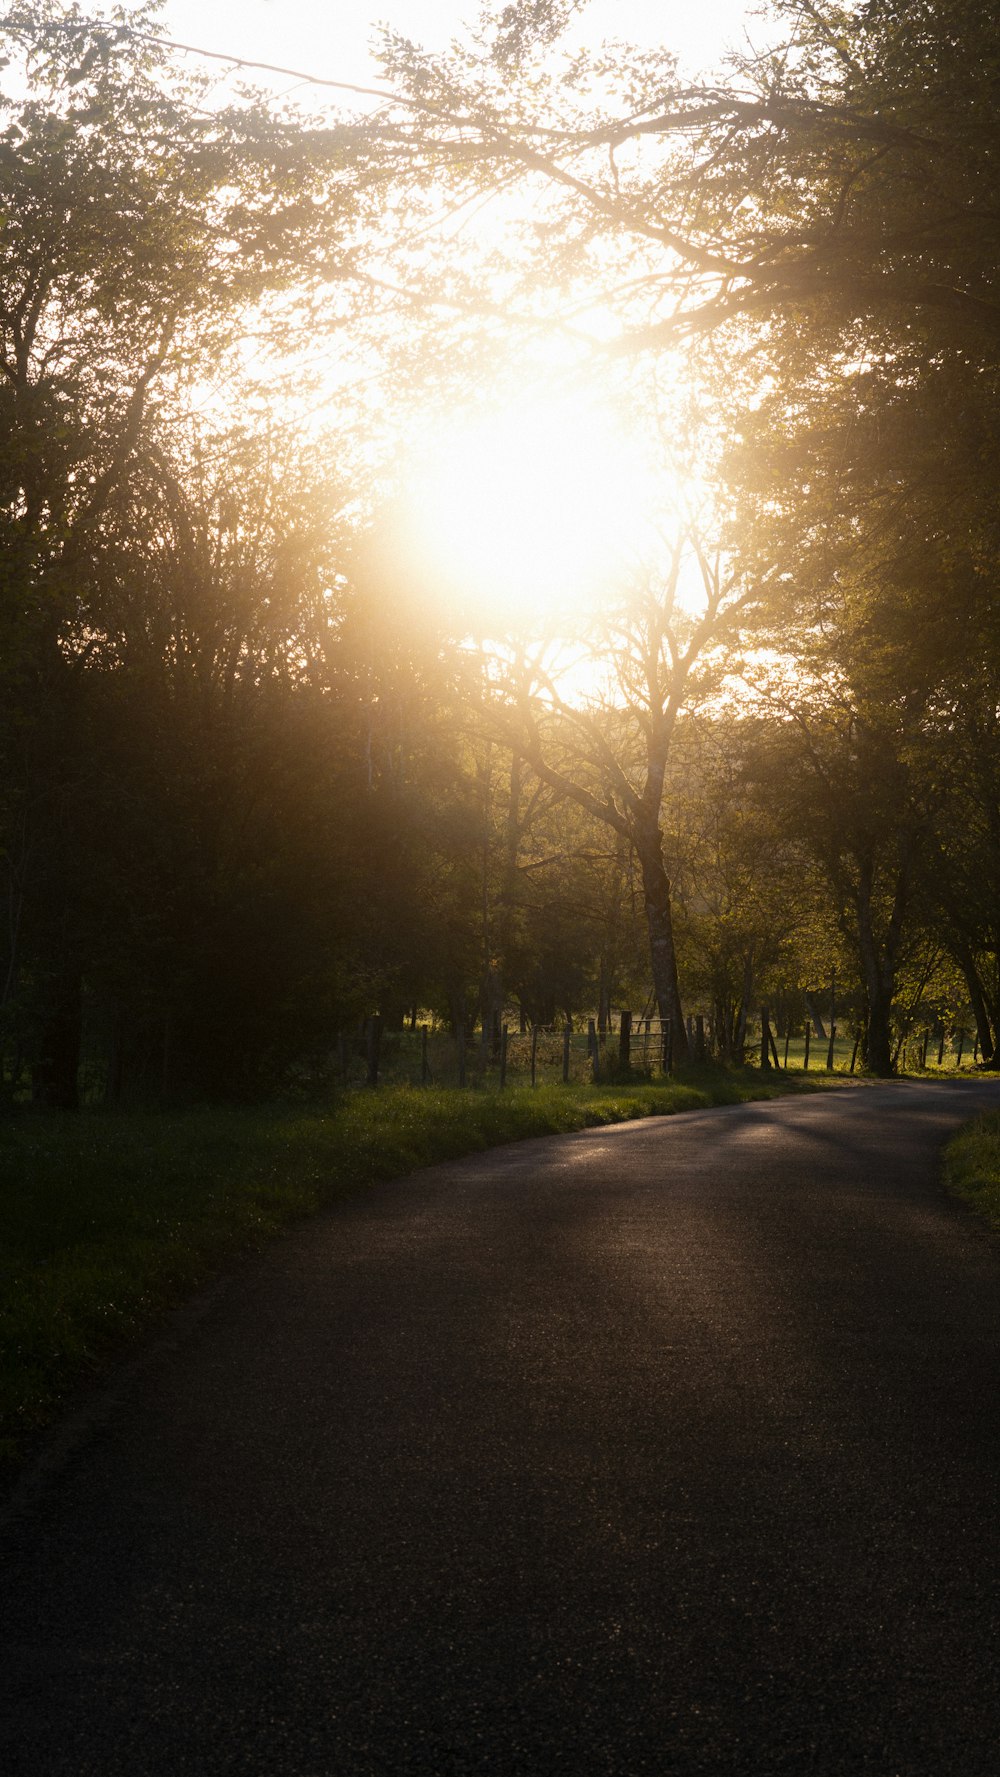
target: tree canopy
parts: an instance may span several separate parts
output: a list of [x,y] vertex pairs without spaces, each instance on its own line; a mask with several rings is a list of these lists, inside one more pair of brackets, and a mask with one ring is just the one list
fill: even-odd
[[[1000,1040],[1000,906],[996,898],[1000,755],[995,569],[997,41],[989,18],[966,0],[775,0],[771,48],[736,56],[713,82],[686,83],[670,49],[564,48],[574,0],[485,6],[476,29],[441,56],[385,31],[381,96],[297,109],[247,85],[219,94],[171,50],[155,4],[98,18],[59,0],[22,0],[0,10],[8,67],[0,79],[0,814],[6,902],[2,1040],[5,1090],[70,1105],[100,1075],[104,1093],[262,1092],[326,1072],[338,1036],[367,1015],[480,1024],[487,1046],[506,1006],[533,1020],[589,1016],[627,993],[671,1021],[680,1059],[689,1005],[710,1019],[719,1051],[738,1054],[763,992],[799,1017],[823,953],[840,974],[868,1065],[888,1072],[912,1017],[974,1021],[984,1057]],[[536,393],[593,382],[641,434],[660,489],[652,533],[574,607],[571,626],[523,598],[480,618],[393,517],[425,416],[502,406],[527,382]],[[928,998],[940,957],[961,986]]]

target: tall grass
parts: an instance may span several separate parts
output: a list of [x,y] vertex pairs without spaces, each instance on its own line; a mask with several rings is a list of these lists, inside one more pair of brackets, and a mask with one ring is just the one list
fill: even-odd
[[996,1230],[1000,1231],[1000,1111],[984,1113],[959,1131],[946,1148],[944,1158],[944,1176],[946,1184],[986,1219]]

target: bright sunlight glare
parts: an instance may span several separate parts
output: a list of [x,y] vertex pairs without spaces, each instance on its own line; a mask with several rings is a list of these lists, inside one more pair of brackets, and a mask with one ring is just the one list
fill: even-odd
[[437,580],[443,599],[465,611],[472,627],[572,627],[573,611],[588,606],[630,570],[648,532],[653,480],[639,450],[606,407],[582,400],[529,398],[490,413],[457,418],[424,443],[419,467],[408,479],[407,501],[413,546]]

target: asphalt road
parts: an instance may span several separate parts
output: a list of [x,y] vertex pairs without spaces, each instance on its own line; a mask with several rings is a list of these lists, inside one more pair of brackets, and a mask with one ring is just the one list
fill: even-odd
[[997,1652],[1000,1500],[1000,1250],[936,1182],[936,1148],[955,1124],[1000,1096],[997,1086],[900,1084],[702,1113],[518,1145],[379,1188],[302,1227],[198,1303],[125,1379],[95,1398],[46,1475],[23,1486],[4,1532],[0,1765],[7,1777],[350,1777],[474,1773],[672,1777],[676,1773],[996,1777],[1000,1764]]

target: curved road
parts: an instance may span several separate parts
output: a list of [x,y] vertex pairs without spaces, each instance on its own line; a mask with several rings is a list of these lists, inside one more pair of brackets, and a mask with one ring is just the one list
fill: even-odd
[[1000,1508],[1000,1254],[988,1235],[936,1185],[937,1146],[957,1123],[1000,1096],[991,1084],[898,1084],[700,1113],[525,1144],[433,1169],[356,1199],[302,1227],[212,1293],[97,1403],[59,1464],[24,1485],[5,1529],[0,1769],[12,1777],[407,1777],[412,1773],[631,1777],[697,1773],[994,1777],[1000,1765],[996,1645]]

